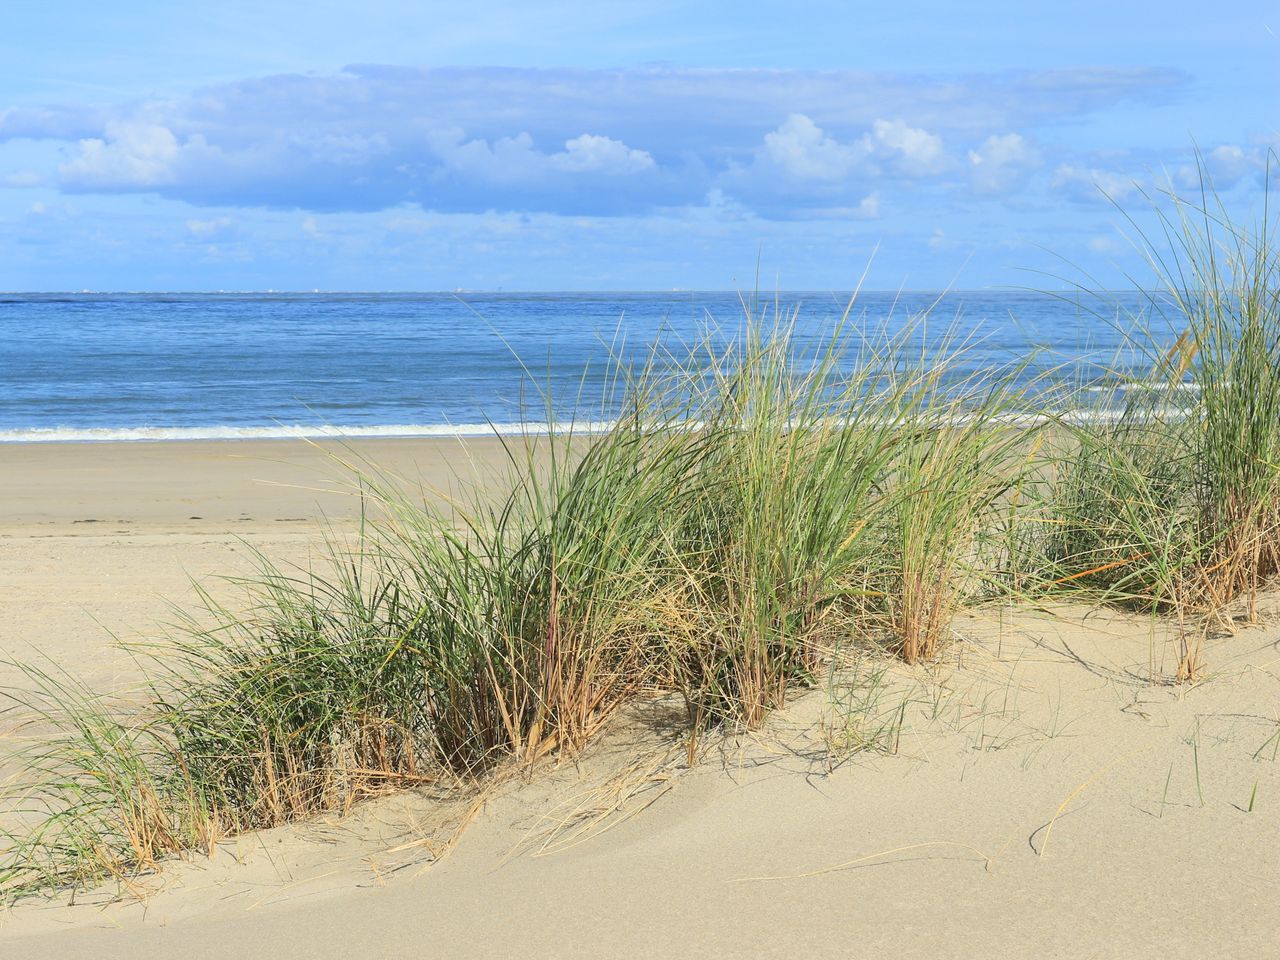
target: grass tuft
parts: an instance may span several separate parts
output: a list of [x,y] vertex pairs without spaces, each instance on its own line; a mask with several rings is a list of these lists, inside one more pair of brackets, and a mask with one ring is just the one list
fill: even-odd
[[[1253,620],[1259,589],[1280,570],[1280,275],[1280,257],[1267,208],[1254,226],[1235,224],[1206,179],[1196,200],[1173,196],[1152,204],[1157,230],[1138,234],[1137,242],[1157,279],[1156,289],[1146,289],[1144,310],[1119,319],[1129,336],[1125,352],[1138,360],[1111,377],[1113,387],[1091,416],[1064,420],[1069,441],[1059,448],[1042,551],[1048,562],[1042,581],[1054,589],[1085,589],[1105,598],[1232,629],[1231,609],[1243,599]],[[1193,629],[1182,647],[1178,677],[1195,679],[1203,670],[1199,639]]]

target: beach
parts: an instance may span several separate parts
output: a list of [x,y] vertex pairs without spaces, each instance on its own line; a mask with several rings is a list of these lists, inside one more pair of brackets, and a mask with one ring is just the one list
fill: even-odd
[[[1272,893],[1280,881],[1280,768],[1273,749],[1280,727],[1280,606],[1268,595],[1258,623],[1209,642],[1207,679],[1178,687],[1150,682],[1172,659],[1168,623],[1098,607],[982,608],[961,615],[944,658],[924,668],[889,665],[879,713],[901,713],[894,740],[871,750],[832,750],[829,703],[820,690],[801,695],[757,732],[706,739],[694,760],[643,706],[624,712],[588,750],[472,790],[443,795],[437,787],[372,800],[350,811],[221,841],[210,859],[199,853],[125,886],[19,902],[0,919],[2,952],[30,958],[270,955],[277,957],[583,957],[649,955],[868,957],[1080,956],[1129,957],[1264,956],[1272,948],[1280,907]],[[13,445],[0,460],[5,512],[0,519],[0,631],[9,657],[36,651],[100,687],[127,690],[138,669],[111,639],[147,639],[178,605],[191,605],[193,580],[231,603],[237,593],[216,575],[250,572],[250,547],[279,562],[304,564],[318,553],[322,514],[336,532],[354,530],[361,503],[333,455],[370,460],[436,490],[449,490],[453,471],[491,473],[504,455],[494,440],[386,440],[323,448],[297,441]]]
[[665,957],[716,960],[1188,960],[1280,957],[1280,223],[1274,5],[997,5],[735,4],[473,4],[232,2],[218,6],[9,3],[0,73],[0,960],[469,960]]
[[[169,613],[168,602],[190,607],[195,599],[193,584],[254,571],[253,551],[282,564],[304,564],[316,553],[322,520],[341,532],[355,528],[363,506],[350,468],[363,459],[422,487],[425,495],[446,496],[456,484],[455,474],[479,476],[501,465],[505,457],[499,441],[482,437],[467,442],[464,452],[458,440],[430,439],[310,443],[302,441],[248,441],[10,444],[0,450],[0,488],[5,492],[0,524],[0,577],[7,586],[0,600],[0,646],[6,656],[24,659],[33,653],[113,687],[138,679],[129,655],[111,640],[143,639]],[[0,666],[0,683],[16,682],[14,670]]]

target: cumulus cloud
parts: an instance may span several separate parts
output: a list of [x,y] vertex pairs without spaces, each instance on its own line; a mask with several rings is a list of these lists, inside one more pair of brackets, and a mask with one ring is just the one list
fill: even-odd
[[1004,194],[1023,185],[1032,171],[1041,165],[1042,161],[1039,151],[1017,132],[989,136],[977,147],[968,153],[971,183],[977,192],[983,194]]
[[176,178],[176,165],[183,148],[171,130],[161,125],[113,121],[107,124],[104,138],[86,138],[79,141],[77,157],[61,166],[59,172],[65,185],[80,189],[155,188],[172,185]]
[[873,124],[872,131],[863,139],[870,153],[888,162],[896,172],[909,176],[930,176],[941,172],[946,166],[940,137],[923,129],[912,127],[901,120],[888,121],[878,118]]
[[1221,145],[1210,151],[1206,157],[1206,164],[1215,177],[1220,180],[1228,180],[1233,182],[1258,170],[1264,165],[1259,151],[1247,151],[1236,145]]
[[428,150],[446,167],[455,171],[496,181],[520,182],[558,173],[625,176],[651,170],[655,165],[652,156],[645,151],[631,148],[620,141],[594,134],[583,134],[565,141],[563,151],[543,152],[538,150],[530,134],[523,132],[511,137],[502,137],[491,143],[481,139],[467,139],[461,127],[430,134],[427,139]]
[[880,185],[893,181],[938,177],[950,167],[939,135],[899,120],[874,119],[867,128],[839,138],[805,114],[793,114],[763,137],[747,162],[733,162],[717,179],[717,188],[764,216],[783,219],[807,217],[870,219],[880,216]]
[[1087,203],[1107,204],[1112,202],[1121,203],[1134,198],[1141,192],[1142,187],[1139,181],[1130,176],[1110,170],[1064,164],[1054,170],[1051,186],[1077,201]]
[[[184,138],[160,124],[112,123],[101,138],[80,139],[75,156],[58,169],[61,187],[72,192],[154,192],[198,203],[239,204],[322,210],[374,210],[412,201],[441,210],[464,212],[498,206],[515,207],[555,204],[591,203],[590,193],[607,181],[623,180],[655,170],[653,156],[610,137],[587,133],[566,140],[559,151],[541,151],[527,132],[490,141],[468,137],[460,127],[425,132],[416,139],[393,140],[383,135],[292,134],[243,144],[215,145],[198,132]],[[626,190],[606,195],[597,205],[626,206]]]
[[866,159],[866,153],[861,144],[842,144],[828,135],[806,115],[794,114],[775,130],[764,137],[764,154],[768,161],[784,172],[797,178],[830,181],[844,179]]
[[1242,184],[1261,185],[1266,178],[1269,159],[1274,169],[1276,149],[1265,137],[1248,144],[1222,144],[1175,163],[1163,164],[1159,156],[1150,153],[1128,152],[1119,155],[1124,162],[1122,167],[1115,156],[1101,155],[1092,162],[1066,163],[1057,166],[1050,181],[1051,188],[1078,202],[1098,204],[1131,202],[1145,191],[1186,195],[1198,192],[1202,184],[1216,191],[1226,191]]
[[613,215],[699,204],[716,188],[767,216],[787,216],[781,201],[806,209],[859,209],[881,179],[949,177],[963,166],[945,147],[983,158],[982,184],[1013,183],[1021,161],[999,158],[991,133],[1089,112],[1123,100],[1162,101],[1185,81],[1178,73],[1156,70],[1011,72],[943,77],[846,71],[697,69],[549,70],[494,68],[418,69],[357,64],[335,75],[262,77],[211,87],[191,95],[105,107],[54,106],[0,111],[0,140],[41,137],[70,143],[72,152],[56,173],[60,187],[68,192],[150,192],[196,204],[254,206],[322,212],[379,210],[408,204],[442,212],[525,211]]
[[1263,143],[1250,145],[1225,144],[1217,146],[1202,155],[1199,165],[1192,163],[1180,164],[1171,175],[1176,185],[1184,188],[1199,189],[1202,169],[1215,189],[1226,190],[1245,180],[1262,180],[1265,176],[1269,155],[1274,156],[1274,146]]
[[580,173],[584,172],[618,174],[623,175],[645,171],[654,167],[654,160],[648,152],[631,148],[619,141],[603,136],[584,134],[565,142],[565,150],[548,158],[553,166],[566,171]]
[[852,143],[840,143],[804,114],[793,114],[779,127],[765,136],[763,154],[765,159],[784,173],[797,178],[837,182],[855,174],[871,175],[930,176],[941,172],[946,167],[941,138],[922,129],[912,127],[900,120],[875,119],[870,130]]

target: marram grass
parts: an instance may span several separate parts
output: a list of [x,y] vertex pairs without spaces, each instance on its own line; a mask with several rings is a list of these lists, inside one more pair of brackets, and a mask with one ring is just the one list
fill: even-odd
[[[1280,570],[1280,258],[1268,208],[1255,226],[1234,224],[1207,182],[1194,202],[1176,196],[1155,207],[1157,233],[1138,233],[1137,243],[1157,279],[1141,315],[1125,318],[1132,349],[1145,361],[1126,390],[1107,405],[1119,418],[1071,422],[1048,500],[1045,545],[1050,587],[1091,590],[1101,596],[1231,627],[1229,611],[1243,599],[1251,619],[1260,587]],[[1199,643],[1189,641],[1182,652],[1179,678],[1190,679],[1201,671]]]
[[935,654],[959,597],[957,570],[970,553],[999,481],[973,468],[987,452],[1009,442],[988,440],[987,426],[1012,400],[999,376],[959,383],[946,376],[964,345],[917,357],[904,349],[910,334],[857,333],[849,316],[817,344],[796,337],[794,317],[775,309],[748,315],[740,336],[712,337],[679,353],[657,350],[643,368],[616,370],[605,405],[625,411],[603,434],[577,435],[570,429],[508,440],[507,477],[459,501],[421,503],[371,467],[362,471],[361,484],[377,515],[351,543],[332,537],[327,565],[292,572],[263,564],[247,609],[224,609],[211,596],[181,632],[155,648],[145,698],[130,708],[100,700],[73,683],[27,668],[40,697],[27,699],[59,733],[31,748],[29,786],[11,796],[12,833],[0,880],[14,891],[147,870],[165,856],[206,848],[221,835],[300,819],[390,787],[474,777],[585,744],[620,706],[640,695],[666,692],[684,698],[692,731],[723,724],[755,727],[797,687],[815,682],[834,649],[889,643],[913,660]]

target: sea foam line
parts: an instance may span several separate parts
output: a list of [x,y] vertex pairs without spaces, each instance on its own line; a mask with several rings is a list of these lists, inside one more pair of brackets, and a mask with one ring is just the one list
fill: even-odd
[[[411,424],[337,426],[333,425],[211,426],[175,427],[111,427],[77,428],[71,427],[31,428],[0,431],[0,443],[185,441],[259,439],[348,439],[371,438],[460,438],[490,436],[511,436],[545,434],[552,429],[548,423],[515,423]],[[592,433],[606,431],[613,425],[606,421],[589,421],[555,425],[556,432]]]
[[[616,426],[616,421],[597,420],[593,421],[490,423],[361,425],[311,425],[159,427],[31,428],[0,431],[0,443],[63,443],[308,439],[416,438],[473,438],[489,436],[534,436],[550,434],[596,434],[608,432]],[[1127,415],[1122,408],[1095,408],[1038,412],[1005,412],[989,418],[990,422],[1026,428],[1049,423],[1076,424],[1121,422]],[[925,419],[935,426],[960,426],[971,422],[972,416],[962,413],[941,413]],[[1187,413],[1172,406],[1146,411],[1158,419],[1181,420]],[[667,429],[695,431],[705,426],[701,421],[676,419],[662,425]],[[860,422],[874,421],[874,416]]]

